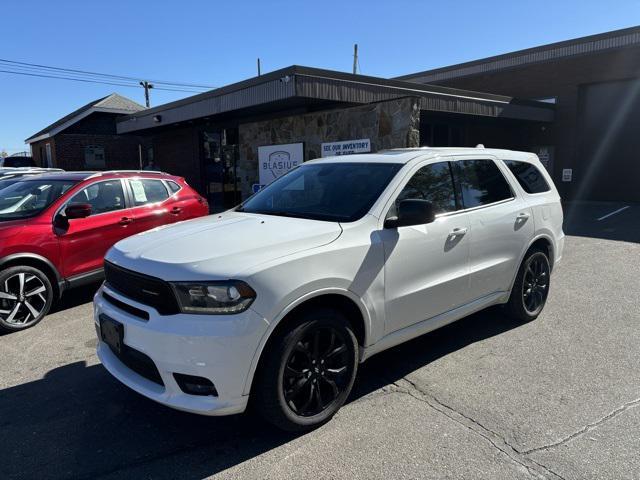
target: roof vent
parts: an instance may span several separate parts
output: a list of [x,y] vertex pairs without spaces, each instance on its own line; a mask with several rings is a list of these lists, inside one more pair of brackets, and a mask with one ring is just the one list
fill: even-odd
[[481,149],[485,148],[484,145],[485,144],[477,144],[475,148],[477,148]]

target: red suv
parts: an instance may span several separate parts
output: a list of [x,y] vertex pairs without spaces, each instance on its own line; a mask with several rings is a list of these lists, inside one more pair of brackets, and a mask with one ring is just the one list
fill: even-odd
[[69,172],[51,173],[26,177],[0,189],[0,329],[13,331],[31,327],[41,320],[64,289],[99,280],[103,273],[103,258],[107,250],[116,242],[131,235],[162,225],[206,215],[210,212],[206,200],[194,191],[182,178],[155,172]]

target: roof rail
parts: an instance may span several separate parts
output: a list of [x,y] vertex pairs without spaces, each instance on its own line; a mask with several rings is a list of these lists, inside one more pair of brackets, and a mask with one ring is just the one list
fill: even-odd
[[148,174],[160,174],[169,175],[167,172],[151,170],[110,170],[106,171],[95,172],[87,178],[92,178],[107,174],[129,173]]

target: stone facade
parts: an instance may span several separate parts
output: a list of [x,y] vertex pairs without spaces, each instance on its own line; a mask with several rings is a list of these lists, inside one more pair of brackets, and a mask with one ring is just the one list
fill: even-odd
[[251,185],[258,182],[258,147],[263,146],[304,142],[304,161],[321,157],[321,143],[368,138],[371,142],[372,152],[390,148],[419,147],[419,136],[420,114],[418,98],[406,97],[388,101],[348,108],[296,115],[239,125],[239,157],[237,167],[237,175],[241,178],[242,197],[245,198],[251,194]]

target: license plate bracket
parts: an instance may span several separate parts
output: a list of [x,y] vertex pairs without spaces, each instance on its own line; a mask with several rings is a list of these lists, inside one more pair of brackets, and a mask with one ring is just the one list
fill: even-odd
[[100,321],[100,337],[110,348],[116,355],[121,355],[124,347],[123,337],[124,339],[124,325],[121,323],[105,315],[101,315],[99,319]]

